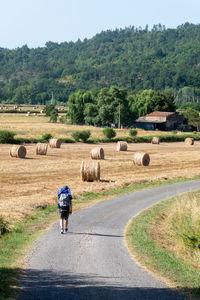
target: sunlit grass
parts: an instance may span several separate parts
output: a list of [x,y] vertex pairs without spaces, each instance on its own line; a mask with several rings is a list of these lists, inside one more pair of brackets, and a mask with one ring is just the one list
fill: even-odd
[[178,256],[182,257],[185,261],[190,263],[194,268],[200,269],[200,191],[198,192],[191,192],[185,195],[177,197],[171,206],[170,209],[164,212],[162,218],[158,220],[159,224],[154,224],[151,229],[151,232],[155,239],[160,241],[160,243],[170,251]]
[[200,231],[199,227],[200,223],[200,191],[188,193],[163,201],[144,211],[134,218],[130,223],[126,231],[126,239],[128,247],[135,257],[140,263],[160,276],[169,284],[175,287],[180,288],[185,292],[196,296],[200,296],[200,279],[199,275],[200,269]]

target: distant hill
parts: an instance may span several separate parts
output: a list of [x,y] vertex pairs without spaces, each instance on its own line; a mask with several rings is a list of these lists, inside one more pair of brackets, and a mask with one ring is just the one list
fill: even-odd
[[109,87],[112,85],[123,87],[129,90],[139,90],[146,89],[163,90],[171,88],[177,91],[185,86],[196,88],[200,88],[200,25],[186,23],[174,29],[166,29],[161,25],[155,25],[152,30],[131,27],[123,29],[109,30],[96,35],[93,38],[75,42],[65,42],[61,43],[47,42],[45,47],[30,49],[26,46],[12,50],[0,48],[0,101],[14,102],[15,103],[43,104],[51,98],[51,91],[53,91],[56,99],[62,102],[66,102],[69,94],[80,89],[89,90],[99,90],[104,87]]

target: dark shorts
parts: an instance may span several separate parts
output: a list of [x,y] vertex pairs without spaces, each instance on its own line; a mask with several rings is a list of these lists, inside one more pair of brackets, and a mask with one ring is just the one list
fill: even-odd
[[61,219],[63,219],[67,220],[69,216],[69,209],[64,211],[59,209],[59,215]]

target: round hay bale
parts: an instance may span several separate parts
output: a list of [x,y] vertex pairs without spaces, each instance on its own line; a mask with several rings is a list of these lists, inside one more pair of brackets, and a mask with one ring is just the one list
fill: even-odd
[[150,162],[150,158],[149,154],[145,153],[138,152],[136,153],[135,153],[133,157],[134,163],[135,165],[142,166],[148,166]]
[[99,181],[100,179],[100,164],[101,163],[97,162],[90,164],[92,163],[82,161],[81,165],[80,174],[81,172],[81,177],[82,181],[92,182],[93,181]]
[[14,145],[10,150],[10,156],[13,157],[21,158],[25,158],[27,152],[25,147],[22,145],[18,146],[20,145]]
[[117,144],[116,150],[119,151],[127,151],[128,146],[127,142],[121,141],[120,140]]
[[153,137],[151,143],[154,144],[160,144],[160,138],[158,137]]
[[49,142],[50,147],[53,148],[60,148],[61,146],[61,141],[58,139],[50,139]]
[[185,141],[186,144],[189,145],[194,145],[194,138],[186,138]]
[[36,148],[36,155],[46,155],[47,154],[48,144],[44,143],[37,143]]
[[94,159],[104,159],[104,152],[103,148],[100,148],[96,147],[98,148],[93,148],[90,153],[91,154],[91,158]]

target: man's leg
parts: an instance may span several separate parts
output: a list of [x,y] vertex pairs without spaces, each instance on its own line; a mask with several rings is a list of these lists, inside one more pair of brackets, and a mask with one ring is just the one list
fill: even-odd
[[61,218],[60,221],[61,233],[65,232],[64,231],[64,225],[65,221],[64,218]]
[[68,217],[65,221],[65,231],[67,231],[68,227]]
[[69,231],[68,230],[68,222],[69,214],[69,210],[66,211],[65,220],[65,232]]

